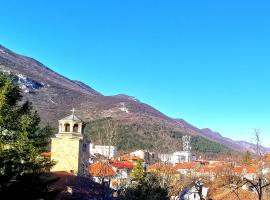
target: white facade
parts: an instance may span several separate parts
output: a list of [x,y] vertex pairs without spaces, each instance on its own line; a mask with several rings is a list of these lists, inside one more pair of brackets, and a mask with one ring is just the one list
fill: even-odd
[[158,158],[159,158],[161,162],[166,163],[171,163],[172,154],[158,154]]
[[141,150],[137,150],[135,151],[130,153],[130,155],[132,155],[140,158],[144,160],[145,158],[145,151]]
[[192,157],[191,152],[187,151],[177,151],[179,152],[175,152],[172,154],[171,163],[173,164],[185,162],[190,162],[192,161]]
[[192,162],[194,161],[194,157],[192,156],[191,152],[187,151],[178,151],[176,152],[175,152],[171,154],[159,154],[159,158],[161,161],[161,162],[174,164],[186,162]]
[[131,155],[141,158],[143,161],[144,159],[145,164],[148,165],[152,163],[157,163],[155,162],[159,161],[158,156],[156,153],[147,151],[145,150],[137,150],[135,151],[130,153],[130,155]]
[[247,179],[250,180],[255,180],[257,178],[257,174],[255,173],[248,173],[244,168],[243,174],[242,172],[242,177]]
[[112,158],[115,157],[117,150],[118,149],[114,146],[109,146],[95,145],[92,143],[90,143],[90,147],[89,152],[90,150],[90,155],[92,155],[99,154],[104,156],[108,158]]
[[[180,194],[180,200],[200,200],[200,197],[198,193],[198,190],[194,185],[191,189],[184,191]],[[204,187],[202,187],[202,195],[204,199],[206,199],[208,191],[208,188]]]
[[186,162],[192,162],[196,160],[196,158],[195,156],[191,154],[191,136],[187,135],[186,135],[182,137],[182,143],[183,151],[178,151],[171,154],[159,154],[158,157],[159,158],[161,162],[173,164],[181,163]]

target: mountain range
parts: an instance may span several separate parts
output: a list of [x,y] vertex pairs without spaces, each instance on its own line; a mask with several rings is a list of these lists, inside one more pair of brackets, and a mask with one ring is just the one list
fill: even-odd
[[[20,86],[23,92],[24,99],[31,101],[35,110],[37,110],[43,122],[51,124],[53,127],[57,127],[58,120],[63,117],[70,114],[70,109],[75,108],[78,116],[86,122],[109,117],[113,118],[123,125],[130,125],[135,124],[139,127],[151,126],[154,130],[156,126],[164,127],[172,132],[178,132],[195,136],[200,136],[208,140],[213,141],[226,146],[234,150],[245,152],[244,151],[248,150],[255,153],[256,145],[243,141],[237,141],[224,137],[220,134],[209,129],[200,129],[190,124],[182,119],[174,119],[162,113],[156,109],[142,102],[136,98],[128,95],[122,94],[111,96],[106,96],[95,90],[89,86],[77,80],[71,80],[55,72],[41,63],[34,59],[26,56],[20,55],[0,45],[0,71],[15,75],[15,80]],[[172,135],[162,135],[162,127],[156,136],[162,141],[172,140]],[[142,138],[147,138],[141,130],[145,128],[138,128],[134,135],[138,134]],[[262,147],[262,151],[269,151],[269,148]],[[175,145],[181,144],[178,141]]]

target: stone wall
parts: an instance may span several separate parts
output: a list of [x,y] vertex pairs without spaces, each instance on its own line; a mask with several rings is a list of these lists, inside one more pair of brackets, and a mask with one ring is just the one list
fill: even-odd
[[76,174],[78,173],[79,167],[79,159],[80,143],[80,139],[76,138],[52,138],[51,141],[52,141],[51,146],[51,154],[52,152],[51,159],[55,161],[56,161],[56,165],[53,167],[51,171],[61,171],[72,172],[72,171]]

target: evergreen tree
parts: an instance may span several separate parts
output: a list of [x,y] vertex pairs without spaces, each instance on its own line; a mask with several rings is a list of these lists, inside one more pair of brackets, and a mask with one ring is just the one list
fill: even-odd
[[243,156],[243,164],[248,165],[250,165],[252,161],[252,156],[250,152],[248,151],[247,150]]
[[[28,196],[29,199],[41,198],[45,193],[47,188],[44,186],[45,182],[43,182],[42,178],[47,171],[52,167],[53,163],[48,159],[41,156],[39,154],[47,148],[49,140],[53,133],[51,128],[47,126],[44,128],[39,128],[40,119],[37,112],[32,111],[32,105],[28,102],[22,102],[22,97],[19,86],[15,84],[11,76],[0,74],[0,196],[2,197],[6,195],[11,199],[17,195],[24,196],[24,192],[28,191],[32,196],[32,198]],[[30,181],[25,184],[20,184],[26,180]],[[33,183],[29,180],[34,180]],[[44,187],[39,187],[43,184]]]
[[134,179],[135,180],[139,181],[144,179],[145,175],[145,172],[142,161],[140,159],[137,164],[134,168],[131,174],[131,175]]
[[169,200],[168,193],[168,188],[166,187],[161,187],[161,178],[156,175],[152,174],[148,174],[147,176],[136,183],[131,184],[128,188],[125,189],[121,195],[124,200]]

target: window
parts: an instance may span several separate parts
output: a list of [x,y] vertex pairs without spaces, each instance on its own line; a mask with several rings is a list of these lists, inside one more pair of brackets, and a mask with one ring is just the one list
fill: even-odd
[[67,123],[63,126],[65,126],[65,132],[70,132],[70,124]]
[[79,128],[78,124],[74,124],[73,128],[73,132],[78,132],[78,128]]

